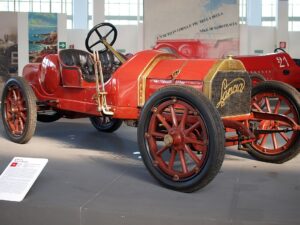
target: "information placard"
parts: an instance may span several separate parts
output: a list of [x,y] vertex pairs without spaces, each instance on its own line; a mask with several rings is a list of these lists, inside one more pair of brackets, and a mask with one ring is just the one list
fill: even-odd
[[15,201],[19,202],[23,200],[26,195],[35,181],[38,177],[46,165],[49,159],[35,158],[14,157],[1,175],[0,178],[0,200]]

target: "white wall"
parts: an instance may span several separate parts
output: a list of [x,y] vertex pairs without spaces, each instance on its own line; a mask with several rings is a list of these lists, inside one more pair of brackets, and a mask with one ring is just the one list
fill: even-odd
[[86,29],[88,26],[88,1],[77,0],[73,0],[73,27],[76,29]]
[[240,25],[240,55],[246,55],[251,54],[251,55],[255,54],[255,50],[262,50],[264,54],[273,52],[276,47],[276,28],[272,27],[250,26],[244,25]]
[[75,29],[69,29],[71,30],[67,30],[67,47],[69,47],[69,45],[74,45],[74,48],[84,50],[86,50],[85,45],[85,39],[87,35],[88,31],[89,30]]
[[[240,25],[240,55],[253,55],[255,52],[255,50],[263,50],[263,54],[272,53],[279,43],[277,33],[277,29],[274,27],[260,27],[254,26]],[[284,39],[287,43],[287,47],[285,50],[294,58],[300,58],[300,32],[288,32],[288,38]]]
[[[271,53],[278,46],[276,38],[276,28],[274,27],[249,26],[245,25],[240,25],[240,54],[243,55],[254,54],[255,50],[263,50],[264,54]],[[117,49],[125,49],[127,53],[134,53],[143,49],[143,45],[142,43],[143,37],[143,33],[142,26],[139,26],[139,31],[137,26],[117,26],[118,32],[119,32],[118,36],[117,41],[114,46]],[[75,48],[85,50],[85,39],[89,30],[66,30],[67,38],[67,46],[70,44],[75,44]],[[300,32],[289,32],[289,36],[288,45],[287,51],[291,54],[291,56],[296,58],[300,58]],[[23,44],[28,44],[27,42]]]
[[295,58],[299,58],[300,60],[300,32],[289,32],[289,48],[288,50],[291,56]]
[[135,53],[140,50],[138,44],[139,41],[138,26],[132,26],[126,25],[128,26],[116,26],[116,27],[118,31],[118,35],[117,40],[114,46],[116,49],[125,50],[127,54],[128,53]]
[[279,47],[279,42],[283,41],[287,43],[286,51],[294,58],[300,58],[300,32],[288,32],[288,1],[284,0],[278,0],[277,15],[277,27],[272,27],[250,26],[249,25],[261,25],[261,10],[258,8],[261,7],[261,0],[254,0],[252,1],[247,1],[248,25],[241,25],[240,28],[240,54],[244,55],[247,54],[254,54],[254,50],[263,50],[264,54],[267,53],[273,52],[274,48]]
[[18,73],[20,77],[22,74],[23,67],[29,62],[29,43],[28,36],[29,38],[28,29],[28,13],[18,13],[18,69]]
[[[144,41],[143,28],[143,24],[141,23],[138,25],[128,25],[116,26],[116,27],[118,31],[118,35],[116,43],[114,45],[115,48],[121,50],[126,50],[126,53],[135,53],[139,51],[143,50]],[[105,9],[103,0],[99,1],[100,0],[94,0],[93,17],[93,21],[94,25],[96,25],[105,21],[105,15],[104,11]],[[85,38],[84,36],[84,40],[83,40],[82,35],[78,38],[78,41],[82,42],[82,40],[84,43]],[[79,44],[77,45],[82,47],[82,44],[78,43]],[[70,40],[74,38],[70,37]]]
[[231,1],[216,1],[190,0],[186,1],[178,0],[144,0],[144,37],[145,48],[149,48],[155,45],[157,39],[196,39],[203,43],[203,48],[211,53],[206,55],[209,57],[217,57],[217,55],[224,53],[224,49],[217,49],[215,43],[226,40],[232,43],[227,45],[229,47],[228,52],[233,52],[238,53],[238,49],[234,43],[238,43],[239,35],[239,28],[238,24],[239,18],[239,10],[237,2]]
[[58,39],[58,43],[61,42],[67,42],[67,37],[68,35],[66,30],[67,16],[66,14],[58,14],[57,23],[58,23],[57,25]]

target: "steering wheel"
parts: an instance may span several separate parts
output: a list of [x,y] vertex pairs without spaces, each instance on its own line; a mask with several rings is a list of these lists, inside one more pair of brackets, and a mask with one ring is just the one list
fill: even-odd
[[108,50],[107,44],[111,46],[115,43],[117,36],[117,30],[113,24],[109,23],[100,23],[92,28],[89,32],[86,38],[85,43],[86,49],[91,53],[93,53],[93,51],[99,51],[99,53],[102,53]]
[[286,51],[282,48],[275,48],[274,51],[274,53],[277,53],[279,51],[286,53]]

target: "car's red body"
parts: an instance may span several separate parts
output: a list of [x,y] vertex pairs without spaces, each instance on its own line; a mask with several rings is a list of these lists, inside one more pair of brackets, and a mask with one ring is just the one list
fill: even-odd
[[268,80],[277,80],[289,84],[299,90],[300,90],[300,60],[291,58],[290,54],[283,52],[279,52],[277,53],[273,53],[265,55],[257,56],[235,56],[234,58],[241,60],[249,73],[256,73],[261,75]]
[[[188,61],[185,59],[177,59],[175,55],[164,53],[157,51],[150,50],[140,52],[127,61],[113,73],[111,78],[105,83],[105,87],[107,94],[107,104],[111,106],[114,113],[114,117],[122,119],[138,119],[140,109],[148,98],[158,89],[166,85],[166,83],[153,81],[165,80],[171,84],[185,84],[196,88],[197,90],[202,91],[203,82],[204,78],[208,73],[212,66],[218,62],[218,60],[201,60],[197,59],[193,60],[189,60],[183,71],[176,78],[176,80],[172,80],[171,74]],[[99,115],[95,98],[96,93],[95,88],[95,82],[87,82],[82,77],[82,73],[79,67],[62,65],[58,54],[46,56],[41,64],[29,64],[24,67],[23,76],[31,85],[39,101],[51,102],[52,107],[62,110],[90,115]],[[148,89],[143,89],[144,85]]]
[[[234,58],[242,61],[246,69],[249,73],[253,73],[262,75],[266,80],[277,80],[291,85],[299,90],[300,90],[300,59],[293,59],[288,53],[279,51],[280,52],[264,55],[234,56]],[[202,43],[198,40],[180,39],[174,40],[158,40],[154,49],[161,50],[174,53],[180,57],[189,59],[204,58],[201,52],[204,47]]]

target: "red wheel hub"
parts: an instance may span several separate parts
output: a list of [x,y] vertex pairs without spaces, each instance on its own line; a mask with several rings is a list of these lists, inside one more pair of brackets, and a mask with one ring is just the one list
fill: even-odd
[[183,143],[184,137],[181,131],[179,130],[181,129],[176,129],[176,128],[174,129],[169,132],[171,134],[168,134],[172,139],[173,140],[172,143],[174,146],[174,147],[178,147],[182,145]]

